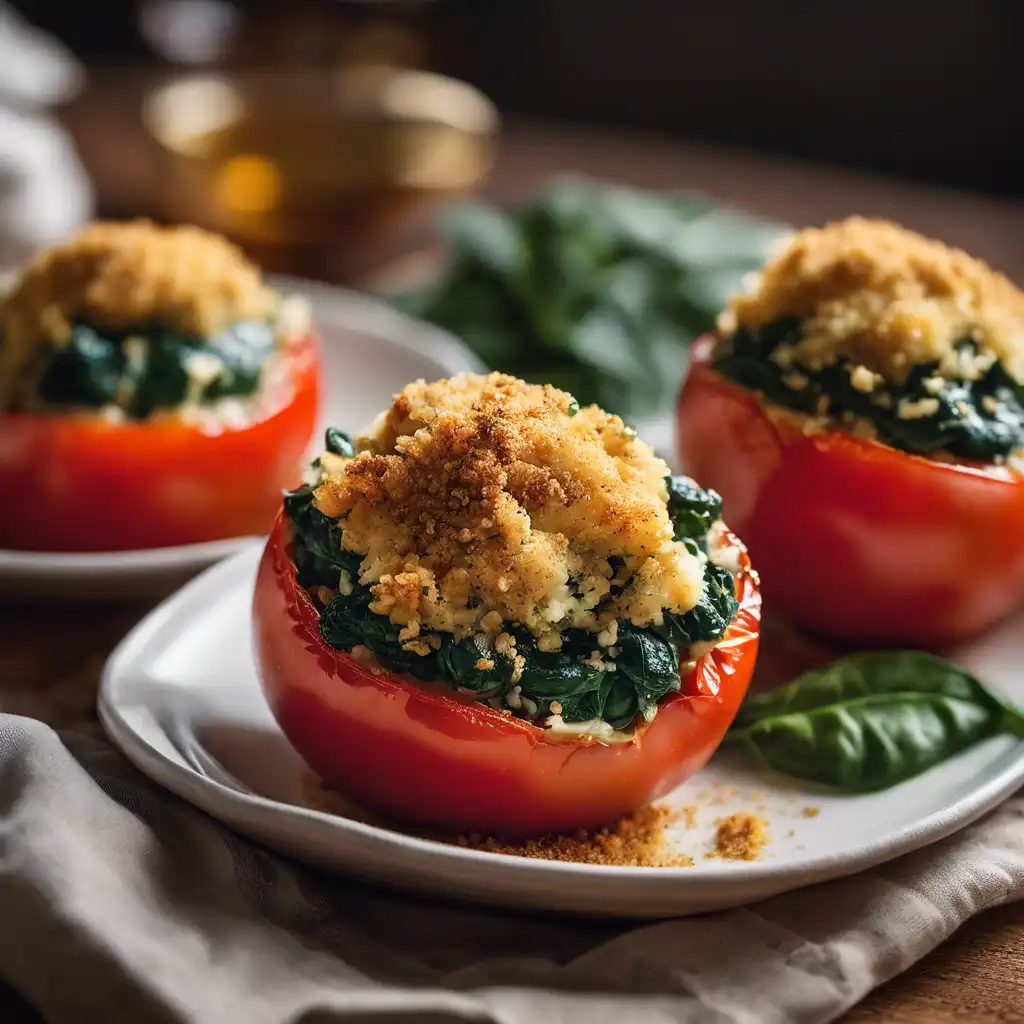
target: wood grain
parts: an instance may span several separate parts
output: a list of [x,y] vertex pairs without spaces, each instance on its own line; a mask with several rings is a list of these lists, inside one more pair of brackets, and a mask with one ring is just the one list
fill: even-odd
[[[1024,279],[1024,206],[835,170],[696,145],[541,126],[521,125],[510,127],[489,193],[500,200],[521,196],[556,171],[574,171],[642,186],[700,188],[763,214],[801,225],[854,212],[890,217],[963,246],[997,264],[1019,280]],[[76,607],[53,604],[31,608],[0,602],[0,709],[35,715],[61,728],[76,724],[95,729],[94,694],[102,662],[122,636],[148,610],[142,605]],[[1024,1021],[1024,903],[995,909],[968,923],[944,946],[870,996],[844,1018],[845,1024]],[[421,277],[436,265],[437,252],[426,250],[365,279],[367,286]],[[0,1020],[28,1020],[23,1010],[5,998],[0,985]]]
[[844,1024],[962,1024],[989,1024],[1024,1021],[1024,901],[991,910],[966,923],[949,941],[902,975],[876,990],[841,1019]]

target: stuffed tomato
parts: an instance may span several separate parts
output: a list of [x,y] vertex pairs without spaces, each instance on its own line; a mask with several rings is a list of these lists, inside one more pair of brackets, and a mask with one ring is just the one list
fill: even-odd
[[340,794],[390,819],[425,826],[522,834],[599,825],[649,803],[701,768],[719,744],[746,690],[756,658],[760,612],[758,584],[743,547],[720,521],[718,496],[676,476],[620,420],[593,407],[580,409],[566,393],[494,374],[409,386],[368,434],[355,440],[331,430],[313,483],[288,495],[259,567],[254,600],[255,654],[264,692],[284,733],[315,772]]
[[0,305],[0,492],[17,497],[0,507],[0,547],[45,551],[115,551],[191,543],[267,531],[279,506],[281,490],[299,482],[301,460],[316,423],[320,361],[303,300],[281,297],[264,285],[258,270],[224,239],[192,228],[163,228],[141,222],[93,224],[65,243],[37,255]]
[[854,219],[799,233],[759,277],[753,292],[738,297],[720,320],[718,334],[698,342],[678,406],[679,443],[686,470],[699,482],[722,493],[729,522],[742,534],[762,577],[767,601],[805,629],[848,643],[942,648],[980,632],[1014,609],[1024,594],[1024,484],[1020,458],[1024,443],[1024,297],[1008,280],[968,255],[886,223]]

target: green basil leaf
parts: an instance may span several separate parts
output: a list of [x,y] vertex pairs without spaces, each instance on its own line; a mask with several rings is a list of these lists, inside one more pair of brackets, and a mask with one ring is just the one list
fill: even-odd
[[746,698],[733,722],[733,729],[741,729],[762,719],[829,706],[869,696],[906,693],[936,694],[977,703],[995,710],[1004,706],[980,681],[958,666],[936,655],[915,651],[880,651],[854,654],[808,672],[789,684],[768,692]]
[[618,313],[602,304],[591,310],[570,329],[567,335],[567,349],[579,362],[592,367],[604,374],[640,387],[644,386],[645,368],[634,350],[635,341],[628,325]]
[[887,789],[939,764],[981,740],[1005,732],[1024,738],[1024,713],[1008,706],[971,674],[940,657],[920,652],[865,652],[809,672],[775,691],[746,700],[726,738],[747,748],[762,764],[795,778],[855,793]]
[[983,705],[941,694],[899,693],[871,696],[762,720],[733,735],[765,765],[792,777],[854,793],[884,790],[935,766],[998,731],[1000,717]]

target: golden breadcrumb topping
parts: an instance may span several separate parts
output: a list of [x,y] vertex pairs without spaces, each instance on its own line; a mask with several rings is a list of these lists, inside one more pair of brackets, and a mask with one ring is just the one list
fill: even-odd
[[[502,621],[521,622],[542,639],[542,649],[557,649],[559,631],[571,627],[598,631],[614,619],[628,619],[641,626],[660,621],[663,609],[684,612],[699,603],[703,582],[702,564],[674,538],[666,504],[666,464],[616,418],[593,406],[579,410],[567,393],[495,373],[487,376],[464,374],[430,385],[420,380],[406,388],[368,434],[356,440],[361,452],[325,479],[316,492],[316,505],[330,517],[341,517],[343,547],[365,555],[359,582],[372,585],[374,611],[405,627],[401,639],[412,642],[422,629],[465,634],[481,631],[502,642]],[[612,583],[633,582],[597,612]]]
[[190,226],[164,228],[144,220],[129,222],[94,222],[64,242],[35,255],[0,305],[0,402],[4,402],[41,345],[67,341],[73,320],[84,319],[99,327],[126,329],[155,320],[184,333],[209,336],[242,319],[264,319],[278,308],[278,296],[263,284],[259,269],[245,258],[241,250],[221,237]]
[[[737,324],[756,327],[787,316],[803,320],[804,338],[780,357],[790,358],[793,365],[817,370],[843,355],[862,370],[865,383],[873,372],[900,383],[913,365],[939,361],[943,377],[974,380],[997,358],[1016,381],[1024,383],[1024,294],[1003,275],[964,252],[887,222],[855,217],[823,227],[803,230],[757,275],[754,290],[734,298],[720,322],[720,331],[730,335]],[[980,348],[976,358],[966,358],[954,348],[963,338],[972,338]]]

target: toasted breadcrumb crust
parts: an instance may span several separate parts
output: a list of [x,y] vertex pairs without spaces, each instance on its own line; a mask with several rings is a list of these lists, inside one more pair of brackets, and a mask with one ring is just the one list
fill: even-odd
[[758,859],[768,841],[767,824],[763,818],[745,811],[739,811],[716,822],[717,827],[715,848],[706,856],[724,859],[752,861]]
[[[687,828],[693,826],[687,813],[662,806],[648,806],[617,819],[605,827],[564,834],[552,833],[532,839],[510,840],[475,832],[460,835],[406,830],[421,837],[470,849],[521,857],[577,863],[648,867],[693,866],[693,858],[675,849],[667,831],[683,820]],[[312,772],[306,772],[301,779],[301,795],[305,803],[313,809],[389,828],[399,827],[355,807]]]
[[537,859],[598,865],[641,867],[688,867],[694,864],[693,858],[674,849],[666,831],[685,817],[681,811],[661,806],[650,805],[620,817],[606,827],[565,834],[554,833],[534,839],[516,841],[475,833],[459,836],[454,841],[457,846],[493,853]]
[[245,258],[241,250],[223,238],[191,226],[161,227],[143,219],[130,222],[94,222],[65,242],[40,252],[30,261],[0,306],[0,403],[5,403],[42,345],[67,341],[73,320],[84,319],[99,327],[126,329],[156,320],[183,333],[209,336],[242,319],[266,319],[278,308],[279,296],[263,284],[259,269]]
[[[1002,274],[964,252],[885,221],[857,217],[800,232],[755,276],[752,291],[734,298],[719,323],[720,334],[729,335],[740,325],[754,327],[791,316],[803,320],[804,338],[784,354],[795,365],[817,370],[843,356],[890,381],[902,382],[911,366],[938,361],[942,377],[974,380],[997,358],[1016,381],[1024,383],[1024,294]],[[964,338],[972,338],[979,346],[978,358],[966,359],[954,347]]]
[[[463,635],[479,631],[499,637],[502,621],[520,622],[540,637],[571,627],[598,631],[616,618],[642,625],[660,621],[663,610],[687,611],[702,597],[702,564],[673,538],[664,482],[668,467],[617,418],[593,406],[578,411],[568,393],[496,373],[485,376],[466,374],[432,384],[419,381],[407,387],[369,433],[356,440],[361,452],[316,489],[316,506],[330,517],[340,517],[343,547],[364,555],[359,582],[372,585],[373,610],[418,633],[421,628]],[[596,612],[613,583],[633,583]]]

